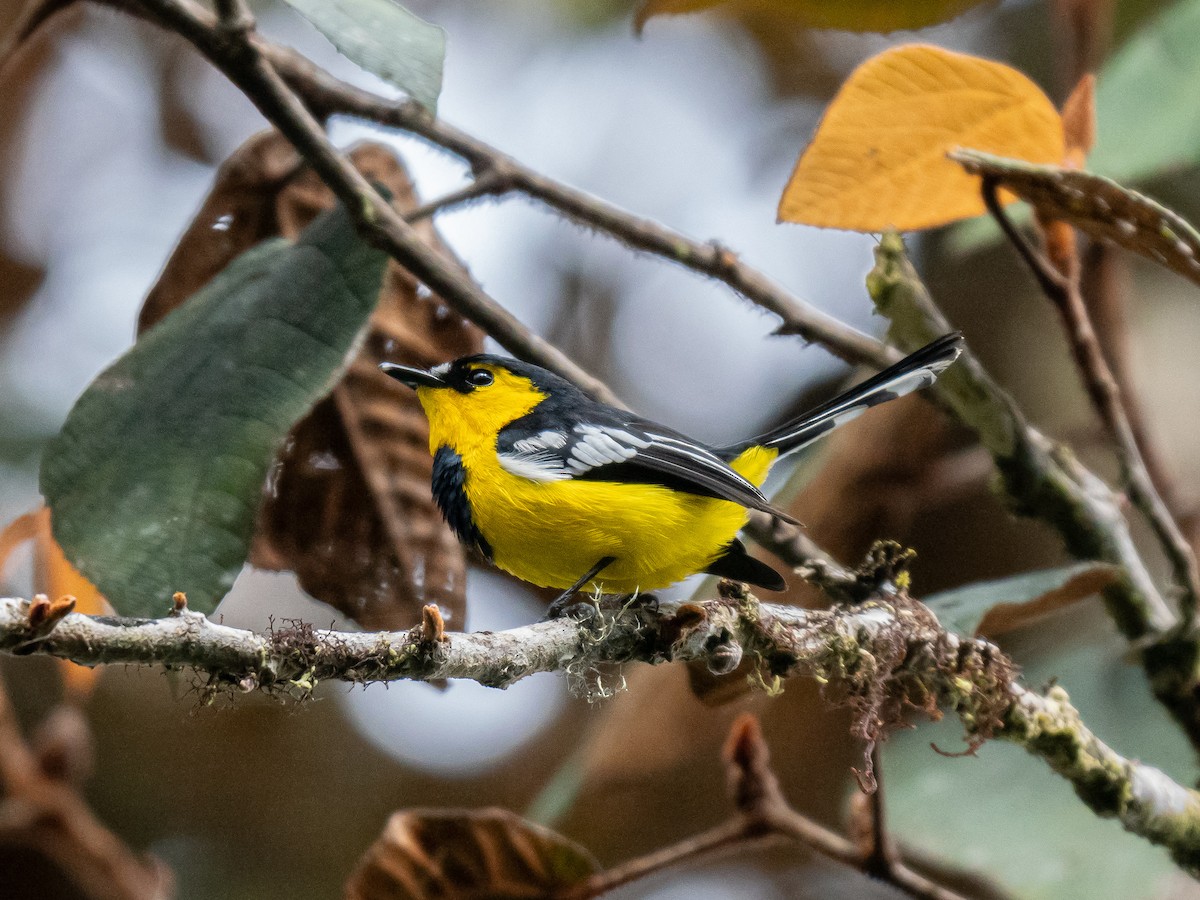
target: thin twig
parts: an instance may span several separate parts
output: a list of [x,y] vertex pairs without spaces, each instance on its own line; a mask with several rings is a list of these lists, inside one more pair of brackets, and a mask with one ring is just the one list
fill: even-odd
[[900,357],[891,348],[807,304],[760,271],[742,262],[736,253],[714,242],[701,242],[651,220],[633,214],[603,200],[545,176],[470,135],[434,117],[416,103],[383,98],[339,80],[294,51],[265,41],[260,37],[255,40],[283,78],[319,118],[345,115],[412,133],[465,160],[476,172],[495,171],[504,181],[504,190],[518,191],[549,206],[575,222],[614,237],[633,249],[648,252],[724,283],[756,305],[779,316],[782,322],[776,333],[793,334],[820,345],[846,361],[884,368]]
[[571,888],[556,895],[556,900],[592,900],[625,885],[664,870],[698,859],[709,861],[719,854],[767,842],[780,836],[769,833],[765,834],[753,824],[738,817],[665,847],[600,871]]
[[899,860],[887,868],[874,866],[853,842],[802,815],[788,804],[770,761],[770,753],[756,718],[746,713],[733,722],[725,750],[727,778],[737,812],[729,821],[672,845],[601,872],[559,895],[559,900],[587,900],[648,875],[702,856],[709,860],[717,853],[782,837],[893,886],[917,900],[963,900],[957,894],[916,874]]
[[997,180],[986,175],[983,179],[983,195],[987,208],[1034,275],[1042,290],[1058,310],[1074,357],[1093,405],[1111,436],[1131,499],[1149,523],[1173,569],[1174,579],[1180,591],[1180,609],[1183,629],[1188,632],[1194,627],[1200,600],[1200,572],[1192,549],[1157,490],[1148,472],[1125,408],[1121,392],[1101,348],[1079,289],[1078,277],[1062,274],[1033,246],[1007,216],[999,200]]
[[213,0],[220,28],[231,36],[235,36],[252,31],[255,27],[255,18],[244,0]]
[[866,870],[871,873],[884,875],[892,871],[897,862],[895,850],[887,833],[883,775],[880,750],[877,744],[871,750],[871,766],[875,787],[866,796],[869,825],[870,847],[864,862]]
[[1090,239],[1083,254],[1080,271],[1080,291],[1124,402],[1124,408],[1150,478],[1175,520],[1189,539],[1193,537],[1197,523],[1196,503],[1183,497],[1176,476],[1170,470],[1161,447],[1155,438],[1133,371],[1127,308],[1130,287],[1127,261],[1121,248]]
[[782,815],[773,822],[779,832],[787,835],[830,858],[861,869],[876,879],[891,885],[909,896],[929,900],[962,900],[962,895],[935,883],[900,861],[893,861],[884,872],[866,870],[866,864],[856,846],[845,838],[790,810],[790,815]]
[[451,192],[419,206],[404,215],[404,219],[410,224],[477,199],[500,194],[505,191],[505,183],[503,177],[494,172],[485,172],[475,178],[472,182],[461,189]]

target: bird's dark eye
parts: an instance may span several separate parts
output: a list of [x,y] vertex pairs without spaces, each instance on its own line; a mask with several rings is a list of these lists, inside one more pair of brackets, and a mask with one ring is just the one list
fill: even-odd
[[477,369],[470,372],[467,377],[467,381],[474,386],[484,386],[491,385],[494,380],[494,376],[490,371],[483,369]]

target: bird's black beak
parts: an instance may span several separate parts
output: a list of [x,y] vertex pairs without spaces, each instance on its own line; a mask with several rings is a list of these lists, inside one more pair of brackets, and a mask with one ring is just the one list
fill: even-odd
[[426,387],[443,387],[447,384],[438,376],[427,370],[386,362],[380,364],[381,370],[391,377],[413,388]]

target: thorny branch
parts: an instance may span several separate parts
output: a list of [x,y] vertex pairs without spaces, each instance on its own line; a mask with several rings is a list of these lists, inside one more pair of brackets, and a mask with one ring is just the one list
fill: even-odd
[[597,613],[579,620],[568,618],[492,633],[445,633],[439,641],[420,626],[409,632],[364,634],[317,630],[306,625],[262,635],[217,624],[181,605],[169,617],[151,620],[65,615],[48,634],[29,625],[29,602],[0,599],[0,651],[51,655],[91,666],[102,663],[153,664],[192,668],[206,677],[206,691],[259,689],[307,694],[321,680],[377,681],[464,678],[500,688],[537,672],[561,672],[580,678],[608,663],[704,660],[723,672],[731,655],[756,660],[760,679],[777,684],[790,677],[814,677],[826,685],[827,697],[850,708],[855,733],[869,742],[881,740],[915,710],[937,717],[941,708],[955,711],[973,741],[999,737],[1022,745],[1074,785],[1082,800],[1098,815],[1117,818],[1126,829],[1168,849],[1175,861],[1192,875],[1200,875],[1200,794],[1173,782],[1159,770],[1120,756],[1087,729],[1061,687],[1040,695],[1020,686],[1012,663],[994,644],[947,633],[925,607],[898,591],[885,592],[865,603],[820,610],[761,604],[743,588],[724,581],[719,599]]

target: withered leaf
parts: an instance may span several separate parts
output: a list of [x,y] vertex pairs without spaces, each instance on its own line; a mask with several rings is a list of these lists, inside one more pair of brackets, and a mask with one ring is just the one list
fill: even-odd
[[1019,629],[1063,608],[1095,595],[1113,583],[1120,574],[1115,566],[1092,562],[1081,562],[1054,569],[1031,572],[1007,578],[972,584],[926,597],[924,602],[936,615],[945,628],[966,637],[981,635],[992,638]]
[[366,851],[346,884],[346,900],[435,900],[439,898],[504,900],[508,898],[549,898],[598,871],[598,864],[584,848],[549,829],[526,820],[507,810],[493,808],[477,810],[407,810],[394,813],[379,839]]
[[1082,170],[1050,165],[1037,165],[973,150],[958,150],[950,156],[968,172],[992,178],[999,185],[1031,204],[1043,218],[1064,222],[1084,232],[1094,240],[1123,247],[1200,284],[1200,232],[1183,217],[1146,196],[1104,177]]
[[[293,428],[267,482],[249,561],[263,568],[294,571],[304,590],[370,628],[402,628],[418,622],[423,604],[437,602],[448,620],[462,622],[466,568],[462,551],[431,500],[427,424],[414,395],[377,371],[382,360],[428,365],[482,350],[483,334],[422,289],[408,273],[391,262],[366,341],[336,389]],[[147,298],[138,326],[145,329],[178,305],[244,250],[276,234],[293,239],[318,214],[334,205],[333,195],[279,134],[272,132],[253,137],[221,166],[212,191]],[[387,189],[401,212],[419,203],[401,161],[383,145],[364,144],[351,151],[351,161],[373,181]],[[421,235],[452,259],[430,224],[422,223]]]

